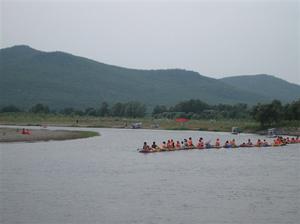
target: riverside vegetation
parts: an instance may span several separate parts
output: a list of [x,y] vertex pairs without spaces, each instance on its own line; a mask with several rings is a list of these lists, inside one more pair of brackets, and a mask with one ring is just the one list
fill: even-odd
[[[177,130],[176,129],[219,131],[230,131],[232,126],[236,126],[246,132],[254,132],[271,127],[283,127],[290,130],[299,131],[300,123],[300,99],[283,105],[279,100],[275,100],[267,104],[260,104],[250,107],[245,104],[228,105],[224,104],[210,105],[200,100],[193,99],[180,102],[173,106],[169,107],[162,105],[155,106],[151,112],[147,111],[147,106],[139,102],[117,103],[110,105],[104,101],[99,108],[88,108],[84,110],[77,110],[73,108],[66,108],[59,111],[51,110],[47,105],[37,104],[28,110],[23,110],[13,105],[2,107],[0,115],[0,124],[7,124],[32,125],[49,125],[72,126],[99,127],[115,127],[122,128],[131,127],[131,123],[142,122],[144,128],[156,128]],[[176,122],[175,118],[187,118],[190,120],[184,124]]]

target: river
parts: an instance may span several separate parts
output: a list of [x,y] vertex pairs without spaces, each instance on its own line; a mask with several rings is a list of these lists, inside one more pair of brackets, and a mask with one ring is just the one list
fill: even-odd
[[0,181],[1,223],[38,223],[42,224],[67,223],[99,223],[103,224],[162,223],[167,224],[220,223],[297,223],[300,219],[300,145],[289,145],[284,147],[229,149],[194,150],[143,154],[137,152],[137,148],[142,146],[144,141],[154,141],[158,143],[169,138],[176,140],[191,137],[196,140],[201,136],[206,140],[219,138],[223,141],[234,138],[238,144],[250,138],[254,141],[262,136],[248,134],[232,135],[228,133],[222,133],[191,131],[135,130],[94,128],[89,130],[98,131],[102,136],[85,139],[29,143],[0,143]]

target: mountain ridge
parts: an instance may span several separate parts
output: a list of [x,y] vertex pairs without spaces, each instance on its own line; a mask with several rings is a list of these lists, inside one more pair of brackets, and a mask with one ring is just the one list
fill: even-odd
[[[228,84],[233,85],[237,85],[242,86],[240,85],[246,84],[243,88],[248,91],[255,89],[257,93],[268,98],[272,98],[274,96],[274,92],[277,92],[278,94],[276,97],[276,99],[284,101],[291,101],[295,99],[294,96],[297,95],[300,97],[299,89],[299,85],[294,83],[289,82],[285,80],[272,75],[264,74],[257,74],[253,75],[232,76],[219,79]],[[272,82],[272,86],[268,85],[269,82]]]
[[[99,106],[101,102],[106,101],[110,103],[133,101],[141,101],[151,107],[158,104],[172,105],[181,101],[193,98],[197,98],[211,104],[224,103],[234,104],[235,103],[241,103],[254,104],[260,101],[265,102],[272,100],[269,95],[264,95],[253,92],[253,89],[246,88],[226,83],[226,79],[216,79],[204,76],[197,72],[181,69],[167,69],[147,70],[126,68],[103,63],[90,59],[59,51],[47,52],[37,50],[25,45],[19,45],[9,48],[0,49],[0,77],[2,81],[0,83],[0,94],[7,96],[0,99],[0,106],[12,104],[19,106],[26,107],[31,106],[36,103],[44,103],[48,105],[52,108],[62,108],[69,107],[82,108]],[[297,94],[300,93],[300,86],[298,86]]]

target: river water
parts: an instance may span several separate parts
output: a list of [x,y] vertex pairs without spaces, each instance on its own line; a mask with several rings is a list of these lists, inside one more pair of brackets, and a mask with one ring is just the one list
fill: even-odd
[[252,148],[234,149],[219,149],[166,152],[147,154],[139,154],[136,150],[145,141],[161,141],[171,138],[180,140],[190,136],[197,140],[200,136],[207,140],[219,137],[223,141],[234,137],[239,144],[251,137],[254,142],[259,136],[244,134],[236,136],[226,133],[192,131],[130,130],[120,129],[92,129],[100,132],[101,136],[87,139],[30,143],[10,143],[0,144],[0,181],[1,223],[52,223],[101,223],[105,224],[160,223],[168,224],[189,223],[298,223],[300,219],[300,145],[291,145],[283,147],[256,149]]

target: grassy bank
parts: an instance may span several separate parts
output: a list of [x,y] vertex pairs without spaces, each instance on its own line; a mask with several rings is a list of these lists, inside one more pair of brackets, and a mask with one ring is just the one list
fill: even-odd
[[[140,118],[136,119],[130,118],[104,117],[75,116],[72,116],[49,114],[16,113],[0,113],[0,124],[15,125],[53,126],[88,127],[122,128],[131,128],[131,124],[137,122],[142,122],[143,128],[152,129],[159,128],[157,129],[176,130],[192,130],[215,131],[221,131],[230,132],[233,126],[238,127],[244,132],[256,132],[261,130],[259,123],[252,120],[238,120],[234,119],[220,120],[191,120],[183,124],[177,122],[173,119],[154,119],[150,117]],[[283,122],[280,127],[286,129],[298,130],[300,126],[300,121],[294,122]]]
[[48,114],[17,113],[0,113],[0,124],[15,125],[23,125],[42,126],[44,125],[80,127],[94,127],[117,128],[130,128],[132,123],[138,122],[142,122],[144,128],[155,128],[171,130],[197,130],[220,131],[231,131],[232,126],[236,126],[246,131],[256,130],[259,128],[259,124],[253,121],[245,120],[191,120],[183,124],[179,123],[172,119],[154,119],[150,117],[140,118],[136,119],[130,118],[102,117],[76,116],[71,116]]

